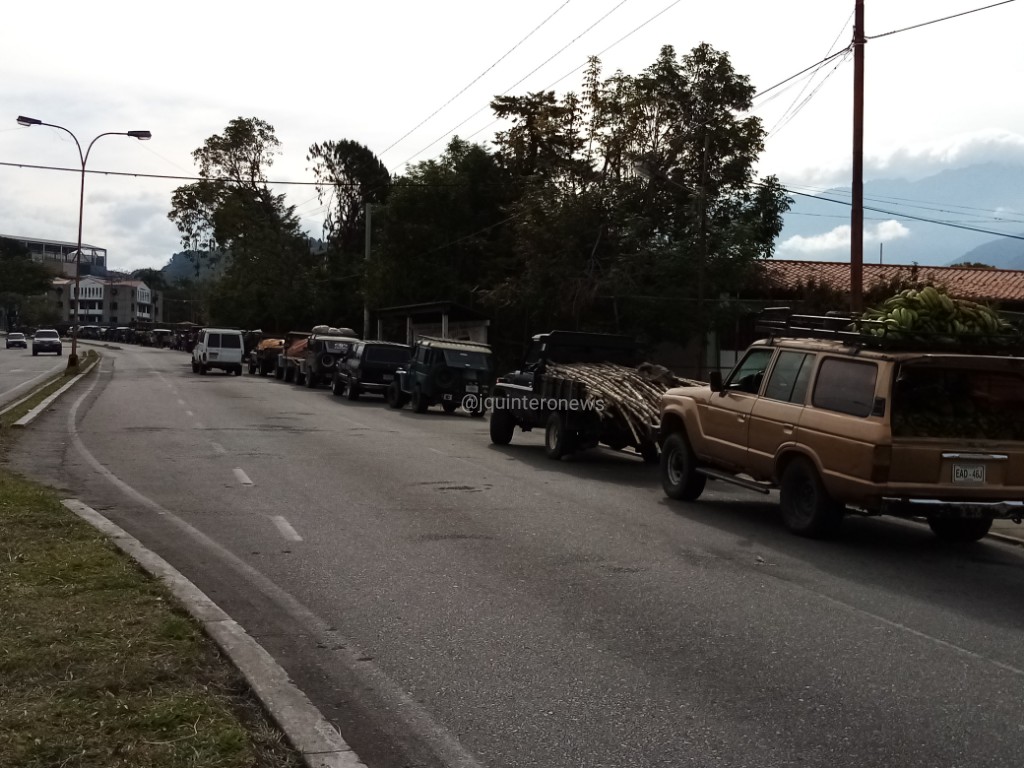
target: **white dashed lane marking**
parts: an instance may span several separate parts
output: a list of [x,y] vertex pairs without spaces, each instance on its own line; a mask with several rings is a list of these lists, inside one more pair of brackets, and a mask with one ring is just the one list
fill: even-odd
[[216,442],[211,442],[211,445],[216,452],[221,454],[225,454],[227,452],[225,448],[220,444]]
[[235,468],[233,471],[235,476],[239,482],[243,485],[250,486],[254,485],[254,483],[241,468]]
[[299,542],[304,540],[301,537],[283,516],[273,516],[271,519],[283,537],[291,541]]

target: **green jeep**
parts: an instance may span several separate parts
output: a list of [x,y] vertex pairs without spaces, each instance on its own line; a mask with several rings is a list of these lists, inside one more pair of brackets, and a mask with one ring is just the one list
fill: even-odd
[[415,344],[408,364],[399,368],[387,393],[388,405],[398,410],[410,401],[415,412],[423,413],[432,405],[440,404],[446,413],[451,413],[461,406],[474,417],[482,417],[485,411],[484,400],[490,395],[493,377],[492,351],[487,344],[430,337],[420,337]]

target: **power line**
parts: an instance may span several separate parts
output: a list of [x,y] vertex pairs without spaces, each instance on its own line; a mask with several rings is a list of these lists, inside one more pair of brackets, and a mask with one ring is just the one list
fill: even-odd
[[[615,6],[582,32],[519,80],[504,91],[501,95],[504,96],[546,65],[611,15],[629,0],[621,0]],[[488,108],[489,105],[478,110],[453,128],[447,131],[440,137],[402,162],[390,169],[392,172],[396,169],[407,164],[412,160],[438,143]]]
[[875,39],[888,36],[934,24],[944,21],[960,17],[1014,2],[1016,0],[1001,0],[1003,1],[944,17],[906,27],[875,35],[867,35],[866,39]]
[[797,78],[813,69],[815,69],[832,60],[849,52],[853,46],[848,46],[842,50],[836,52],[788,77],[785,79],[767,88],[757,92],[751,99],[757,99]]
[[384,155],[421,127],[474,85],[534,34],[563,9],[572,0],[566,0],[560,6],[503,55],[446,102],[414,127],[382,151],[379,155]]

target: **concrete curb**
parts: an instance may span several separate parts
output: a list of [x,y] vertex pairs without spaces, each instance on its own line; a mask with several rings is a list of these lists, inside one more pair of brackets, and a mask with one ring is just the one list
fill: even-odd
[[148,549],[139,541],[102,515],[76,499],[65,499],[62,504],[105,535],[156,579],[164,584],[241,672],[270,715],[301,755],[308,768],[366,768],[336,729],[289,678],[286,672],[262,646],[200,590],[165,560]]
[[[47,398],[23,417],[10,426],[22,428],[28,425],[65,392],[91,371],[99,362],[99,358],[97,358],[62,387]],[[47,382],[41,387],[0,410],[0,415],[15,409],[36,395],[38,391],[51,384],[52,380]]]
[[987,535],[988,538],[992,538],[1018,546],[1024,546],[1024,539],[997,532],[989,532]]

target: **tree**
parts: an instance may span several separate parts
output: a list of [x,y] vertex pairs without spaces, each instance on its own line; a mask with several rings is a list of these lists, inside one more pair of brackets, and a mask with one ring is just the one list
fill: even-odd
[[223,134],[211,136],[193,153],[202,181],[176,188],[169,217],[177,225],[187,252],[226,260],[223,271],[211,288],[211,321],[251,328],[266,325],[278,330],[309,321],[314,261],[293,208],[285,204],[283,195],[272,194],[265,176],[281,146],[272,126],[258,118],[238,118],[230,122]]
[[40,314],[41,307],[37,297],[46,293],[52,284],[53,276],[43,265],[32,260],[30,252],[25,245],[12,239],[0,237],[0,314],[6,318],[5,322],[10,326],[15,323],[23,324],[42,322],[53,323],[60,317],[51,318],[48,314],[45,318]]

